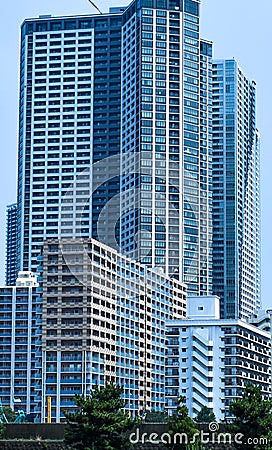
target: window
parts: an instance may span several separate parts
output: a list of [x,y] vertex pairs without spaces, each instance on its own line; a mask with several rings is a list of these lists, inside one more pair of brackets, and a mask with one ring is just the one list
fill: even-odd
[[166,0],[156,0],[156,8],[166,9],[167,8],[167,4]]
[[36,31],[39,32],[47,31],[47,22],[39,22],[41,23],[37,23],[36,26]]
[[197,16],[199,15],[199,4],[192,0],[185,0],[184,9],[185,13],[188,13]]
[[61,30],[62,26],[62,23],[60,22],[51,22],[51,31],[54,31]]
[[[79,22],[79,27],[83,29],[86,28],[92,28],[93,26],[92,21],[83,20]],[[89,33],[80,32],[79,35],[80,36],[89,36]]]

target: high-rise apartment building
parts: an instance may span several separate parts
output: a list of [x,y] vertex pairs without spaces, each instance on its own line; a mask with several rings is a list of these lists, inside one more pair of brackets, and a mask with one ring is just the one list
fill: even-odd
[[133,1],[126,9],[114,9],[108,14],[52,18],[47,16],[26,20],[22,26],[18,195],[19,238],[18,249],[18,267],[26,269],[37,267],[36,260],[45,237],[94,237],[149,266],[160,266],[168,273],[187,283],[189,292],[198,295],[211,293],[211,160],[210,118],[211,104],[211,44],[199,39],[199,0],[144,0],[140,2]]
[[[122,63],[123,70],[122,87],[122,169],[121,196],[123,213],[121,219],[121,247],[141,261],[151,266],[159,265],[165,268],[166,273],[174,274],[187,283],[189,293],[207,294],[211,288],[211,198],[210,185],[211,165],[209,154],[211,150],[209,119],[211,103],[211,89],[209,92],[209,81],[211,73],[211,44],[201,45],[199,34],[199,1],[186,1],[162,2],[157,8],[154,1],[143,2],[140,9],[133,2],[124,14],[127,19],[122,29],[123,40]],[[139,236],[135,244],[135,232]]]
[[186,305],[186,285],[164,275],[161,271],[149,269],[120,254],[115,250],[93,239],[48,239],[44,243],[41,269],[42,273],[43,306],[42,319],[42,356],[39,364],[42,370],[39,387],[37,386],[39,400],[36,410],[40,419],[45,422],[47,415],[47,397],[51,396],[52,412],[52,420],[58,422],[63,419],[62,410],[74,410],[74,393],[88,394],[95,383],[101,386],[111,381],[124,387],[124,397],[127,409],[133,416],[147,410],[163,410],[166,404],[165,395],[165,354],[166,350],[165,321],[185,317]]
[[[122,16],[117,14],[107,14],[102,16],[61,17],[55,18],[43,17],[33,20],[26,20],[22,26],[21,59],[20,119],[18,175],[18,266],[26,269],[37,266],[36,260],[45,237],[61,236],[67,237],[97,236],[96,226],[101,208],[118,191],[119,173],[114,178],[107,171],[113,168],[105,163],[101,171],[103,181],[97,183],[98,189],[92,193],[92,165],[99,160],[120,152],[121,32]],[[109,214],[100,227],[102,235],[107,236],[106,230],[110,228],[107,221],[111,219]]]
[[243,73],[234,59],[223,61],[213,61],[213,118],[212,122],[213,142],[213,293],[221,297],[221,313],[224,318],[247,318],[255,314],[260,306],[260,195],[259,191],[260,175],[260,160],[259,135],[256,129],[256,89],[255,82],[248,79]]
[[17,204],[7,205],[6,214],[6,275],[5,280],[7,286],[14,286],[16,281],[17,273],[18,275],[17,266]]

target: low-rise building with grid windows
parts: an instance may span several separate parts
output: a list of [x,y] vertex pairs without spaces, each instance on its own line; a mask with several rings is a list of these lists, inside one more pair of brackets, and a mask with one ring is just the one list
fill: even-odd
[[204,405],[214,411],[217,420],[221,421],[230,417],[229,405],[232,401],[241,397],[246,385],[250,383],[260,386],[263,396],[267,399],[271,394],[271,333],[239,319],[220,319],[219,297],[188,297],[188,311],[186,320],[167,322],[167,333],[166,392],[168,404],[167,408],[170,414],[174,413],[176,406],[175,402],[178,395],[185,395],[190,416],[194,418]]
[[36,381],[39,376],[39,372],[36,362],[38,361],[41,342],[41,314],[39,290],[37,279],[31,272],[20,272],[17,285],[13,286],[0,287],[0,398],[3,405],[8,406],[17,412],[18,409],[24,411],[25,414],[34,416],[34,408],[36,400]]

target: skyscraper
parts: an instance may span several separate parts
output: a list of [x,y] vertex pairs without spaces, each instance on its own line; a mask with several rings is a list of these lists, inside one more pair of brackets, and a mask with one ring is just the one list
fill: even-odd
[[[92,194],[92,165],[99,160],[120,152],[120,136],[121,32],[122,16],[117,14],[107,14],[100,16],[60,17],[56,18],[42,17],[32,20],[26,20],[22,26],[21,56],[20,119],[18,174],[18,268],[37,267],[36,260],[45,237],[68,237],[97,236],[96,224],[102,207],[118,190],[119,175],[112,178],[106,171],[112,169],[106,163],[103,167],[103,184]],[[103,224],[101,234],[111,227],[107,222],[111,220],[109,214]]]
[[140,9],[133,2],[123,15],[128,19],[122,29],[123,37],[122,62],[123,66],[122,91],[122,143],[121,147],[123,176],[121,183],[121,248],[138,260],[151,266],[162,266],[167,273],[175,275],[188,284],[188,293],[205,294],[211,290],[211,201],[210,182],[211,170],[209,128],[211,97],[209,82],[211,74],[211,43],[200,44],[199,29],[199,1],[161,1],[157,9],[153,1],[143,2]]
[[6,278],[6,286],[14,286],[15,284],[18,272],[17,271],[17,204],[16,203],[7,206],[6,212]]
[[213,68],[213,120],[212,124],[213,136],[213,292],[221,298],[221,315],[225,318],[247,318],[256,313],[260,306],[260,195],[259,191],[260,175],[260,160],[259,135],[256,129],[256,89],[255,82],[250,80],[245,76],[234,59],[224,61],[214,61]]
[[198,295],[211,293],[211,190],[210,185],[211,165],[210,156],[211,146],[209,125],[211,102],[209,88],[211,72],[211,44],[199,41],[199,0],[144,0],[140,3],[133,2],[125,9],[114,8],[110,14],[51,18],[47,16],[26,20],[22,26],[19,157],[18,208],[19,223],[18,268],[33,269],[45,237],[94,237],[116,248],[132,258],[150,266],[160,266],[168,273],[187,283],[189,292]]

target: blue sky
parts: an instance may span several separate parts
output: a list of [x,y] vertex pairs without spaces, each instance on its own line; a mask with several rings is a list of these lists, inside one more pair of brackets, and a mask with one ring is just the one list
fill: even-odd
[[[272,0],[261,0],[259,4],[252,0],[202,0],[201,9],[201,21],[202,37],[214,41],[214,58],[235,58],[248,77],[255,80],[257,84],[257,121],[261,136],[261,185],[262,207],[262,299],[264,307],[272,307],[272,301],[270,295],[270,276],[272,276],[272,240],[270,234],[272,218],[272,118],[271,109],[272,105],[271,56],[272,32],[271,22],[272,10]],[[0,170],[0,284],[4,283],[5,211],[6,205],[16,201],[17,134],[18,100],[19,35],[20,25],[25,17],[36,17],[43,14],[57,15],[95,13],[94,9],[87,0],[20,0],[1,3],[0,53],[1,59],[0,82],[0,155],[1,159]],[[102,11],[106,12],[110,6],[127,5],[124,0],[117,3],[110,3],[104,0],[97,0],[97,4]]]

